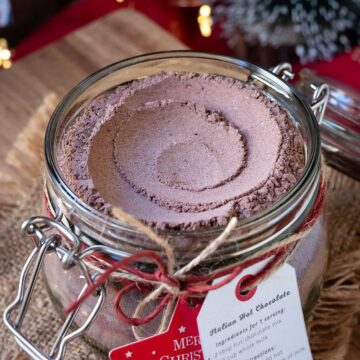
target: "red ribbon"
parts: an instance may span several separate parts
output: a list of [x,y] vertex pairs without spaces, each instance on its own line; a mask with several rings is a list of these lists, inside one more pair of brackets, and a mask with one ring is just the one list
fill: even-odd
[[[160,257],[153,252],[149,251],[143,251],[115,263],[99,276],[93,284],[84,292],[82,296],[68,307],[65,312],[69,313],[74,310],[100,286],[109,278],[111,274],[119,270],[135,275],[145,280],[152,281],[178,287],[183,292],[185,297],[190,297],[195,295],[207,293],[209,291],[215,290],[229,283],[245,269],[255,264],[272,256],[274,257],[260,272],[247,281],[244,281],[240,290],[245,289],[255,283],[274,268],[283,258],[291,246],[287,245],[286,246],[273,250],[259,257],[248,260],[240,264],[236,264],[223,270],[213,274],[201,276],[196,276],[190,275],[180,282],[175,278],[168,276],[166,267]],[[136,326],[146,324],[156,317],[173,298],[174,296],[171,292],[167,292],[153,311],[145,317],[141,318],[133,318],[126,315],[121,307],[121,301],[125,295],[137,288],[138,284],[133,281],[119,291],[114,301],[114,305],[117,316],[122,321],[128,324]],[[157,270],[153,273],[143,272],[130,264],[145,258],[148,260],[152,259],[157,266]],[[211,281],[224,276],[226,276],[223,280],[215,284],[210,284]]]
[[[66,309],[67,314],[72,312],[84,301],[115,272],[121,270],[145,280],[142,284],[141,281],[135,282],[123,281],[127,284],[118,292],[114,300],[114,306],[118,318],[125,323],[135,326],[146,324],[155,318],[175,296],[175,295],[168,290],[164,289],[164,293],[159,297],[160,301],[153,311],[143,318],[135,318],[127,316],[121,306],[122,299],[129,293],[137,289],[143,291],[152,287],[147,281],[166,284],[171,287],[175,287],[179,289],[184,297],[192,297],[215,290],[229,283],[247,268],[268,258],[273,257],[273,259],[261,270],[256,274],[242,283],[239,290],[241,291],[252,286],[265,277],[283,260],[285,255],[297,244],[293,243],[270,251],[263,255],[226,268],[226,269],[207,275],[187,275],[184,280],[180,281],[168,274],[167,267],[159,256],[155,253],[151,251],[143,251],[135,254],[127,258],[115,262],[107,257],[107,261],[112,264],[95,281],[92,285],[87,288],[83,295]],[[297,232],[304,231],[316,221],[320,214],[323,207],[325,196],[325,185],[322,184],[314,204],[305,220],[299,228]],[[136,263],[145,258],[156,266],[156,270],[151,273],[143,271],[137,268]],[[225,278],[215,284],[211,284],[212,281],[225,276]],[[88,257],[96,261],[96,256],[92,255]],[[98,257],[104,259],[104,255],[100,253]]]

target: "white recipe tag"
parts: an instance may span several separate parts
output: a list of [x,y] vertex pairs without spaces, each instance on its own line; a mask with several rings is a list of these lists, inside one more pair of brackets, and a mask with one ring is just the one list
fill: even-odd
[[[197,318],[197,322],[200,335],[200,339],[205,360],[230,360],[234,359],[249,360],[313,360],[307,336],[300,300],[296,276],[294,268],[287,264],[283,266],[268,279],[261,283],[257,288],[245,295],[238,291],[239,285],[244,279],[254,274],[263,267],[266,260],[247,269],[231,282],[217,290],[209,292]],[[222,280],[217,278],[216,282]]]

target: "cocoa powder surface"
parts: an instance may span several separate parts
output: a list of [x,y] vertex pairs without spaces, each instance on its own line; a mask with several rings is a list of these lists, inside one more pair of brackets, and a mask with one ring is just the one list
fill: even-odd
[[162,229],[193,229],[223,226],[233,216],[244,218],[266,209],[289,191],[301,175],[304,165],[304,142],[299,130],[283,108],[256,89],[244,85],[241,81],[216,75],[172,72],[140,79],[119,87],[91,101],[75,119],[65,131],[57,157],[62,176],[75,193],[85,202],[99,211],[111,215],[113,207],[120,207],[152,227]]

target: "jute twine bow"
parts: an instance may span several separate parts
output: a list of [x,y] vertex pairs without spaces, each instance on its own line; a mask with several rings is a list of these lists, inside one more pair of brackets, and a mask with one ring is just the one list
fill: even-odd
[[[135,338],[141,338],[137,326],[146,324],[163,312],[162,320],[157,333],[164,331],[176,299],[183,298],[205,297],[208,291],[215,290],[229,283],[243,271],[247,268],[266,259],[270,261],[254,276],[242,282],[240,291],[251,290],[267,278],[286,262],[300,240],[306,237],[320,214],[323,206],[325,194],[325,186],[322,182],[317,198],[307,217],[297,232],[274,244],[249,256],[244,260],[237,263],[214,269],[210,269],[207,275],[195,275],[190,272],[215,253],[219,248],[227,243],[232,232],[239,222],[235,217],[230,220],[223,232],[186,265],[177,270],[174,251],[167,241],[156,234],[141,222],[119,208],[113,209],[113,214],[122,221],[132,226],[145,235],[162,249],[166,258],[165,264],[159,255],[151,251],[142,251],[119,261],[114,261],[110,259],[105,260],[103,255],[99,257],[91,255],[88,263],[90,267],[96,260],[100,266],[96,266],[96,270],[102,272],[92,286],[88,287],[84,294],[67,309],[68,313],[75,309],[111,276],[122,279],[125,285],[117,294],[114,303],[115,310],[119,319],[125,323],[132,325]],[[133,315],[129,316],[123,311],[121,303],[124,296],[133,290],[146,290],[150,293],[138,304]],[[136,264],[145,259],[147,263],[155,264],[155,269],[152,273],[140,270]],[[145,316],[141,316],[145,306],[155,300],[159,301],[153,310]],[[222,277],[224,278],[216,283],[212,281]]]

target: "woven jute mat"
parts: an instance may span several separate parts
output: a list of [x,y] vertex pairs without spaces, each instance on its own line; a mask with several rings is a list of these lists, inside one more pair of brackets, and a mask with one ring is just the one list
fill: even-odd
[[[329,223],[329,235],[330,247],[328,268],[324,276],[324,285],[320,297],[307,322],[308,331],[314,360],[342,360],[346,355],[353,331],[359,331],[360,279],[360,183],[330,168],[325,168],[328,185],[327,208]],[[56,94],[49,94],[29,121],[28,125],[18,137],[6,157],[9,168],[8,174],[0,174],[0,308],[1,312],[15,297],[20,269],[33,247],[32,240],[21,235],[20,225],[27,217],[40,214],[43,141],[44,133],[48,120],[58,101]],[[29,313],[24,322],[24,329],[31,339],[43,349],[48,349],[53,339],[54,330],[59,328],[61,322],[50,301],[43,283],[39,281],[34,292],[34,299],[30,306]],[[20,351],[13,337],[1,321],[0,328],[0,360],[27,359],[26,355]],[[82,339],[78,339],[68,347],[66,359],[106,359],[106,355],[96,351]]]

